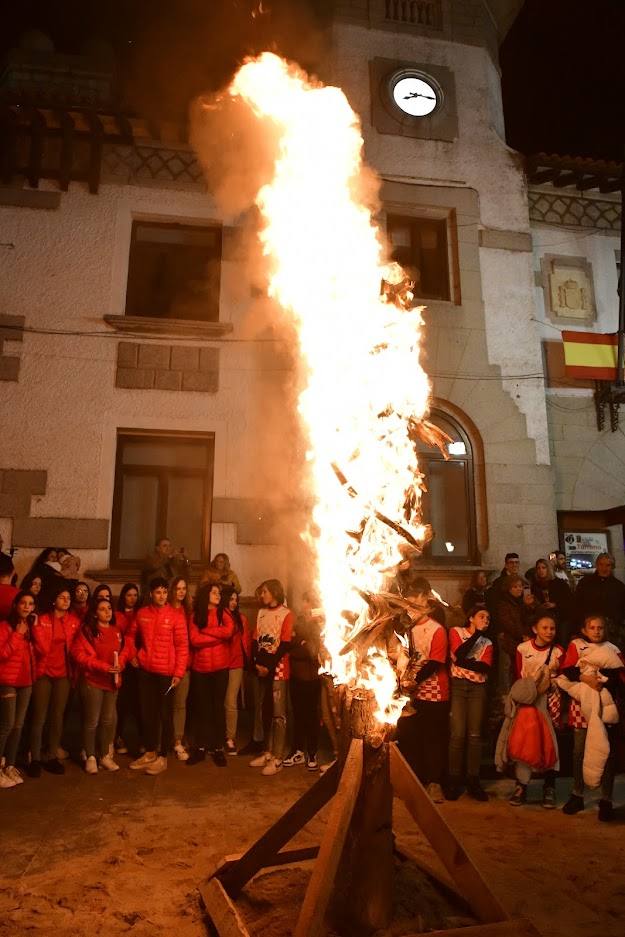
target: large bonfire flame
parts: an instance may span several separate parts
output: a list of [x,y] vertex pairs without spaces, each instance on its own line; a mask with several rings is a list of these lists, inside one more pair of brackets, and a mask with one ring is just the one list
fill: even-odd
[[337,681],[374,690],[377,706],[376,718],[382,723],[396,723],[406,699],[397,695],[397,678],[383,647],[352,640],[371,625],[372,597],[384,592],[397,563],[426,538],[419,507],[422,480],[416,464],[414,431],[426,413],[430,386],[418,359],[422,326],[421,309],[411,307],[405,272],[386,261],[384,237],[359,192],[364,190],[363,142],[359,121],[341,89],[321,85],[275,55],[266,53],[243,64],[230,85],[229,94],[246,102],[259,118],[270,121],[279,135],[279,152],[272,181],[257,192],[256,202],[263,220],[260,239],[270,262],[269,293],[292,318],[297,330],[304,380],[298,408],[307,438],[314,508],[308,536],[316,557],[318,590],[325,614],[325,643]]

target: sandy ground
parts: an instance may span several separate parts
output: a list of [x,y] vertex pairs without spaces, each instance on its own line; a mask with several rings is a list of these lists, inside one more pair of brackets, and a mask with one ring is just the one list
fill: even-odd
[[[207,933],[197,889],[216,858],[244,849],[315,779],[302,768],[285,769],[274,778],[264,778],[241,758],[230,758],[227,769],[218,769],[211,763],[189,768],[170,759],[169,771],[154,779],[125,769],[128,759],[120,756],[121,772],[88,776],[71,763],[64,778],[46,775],[0,794],[1,847],[0,936],[7,937],[24,934],[67,935],[112,935],[198,937]],[[528,916],[546,937],[622,937],[625,932],[625,876],[623,872],[624,809],[612,825],[598,823],[594,806],[573,818],[532,805],[514,810],[506,803],[511,781],[490,782],[490,804],[477,804],[464,797],[441,810],[510,914]],[[305,883],[305,873],[296,871],[281,883],[276,872],[254,884],[246,905],[254,922],[253,933],[288,933]],[[402,805],[396,801],[395,832],[423,854],[429,850]],[[319,816],[296,840],[301,846],[318,841],[324,820]],[[274,895],[290,895],[287,913],[273,906]],[[558,790],[560,803],[567,797],[571,782],[562,780]],[[617,787],[617,804],[625,801],[625,785],[621,778]]]

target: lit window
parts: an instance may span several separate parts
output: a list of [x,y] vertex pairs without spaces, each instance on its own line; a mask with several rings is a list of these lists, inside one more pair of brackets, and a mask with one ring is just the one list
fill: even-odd
[[418,299],[451,300],[449,256],[448,224],[446,218],[422,218],[388,215],[387,230],[392,250],[391,257],[405,269],[415,283],[415,295]]
[[425,548],[423,556],[425,562],[463,564],[471,564],[477,561],[476,547],[473,464],[471,446],[468,437],[456,421],[434,409],[428,419],[449,436],[451,441],[447,444],[449,458],[445,459],[440,451],[420,442],[417,446],[417,453],[420,470],[424,473],[427,490],[422,501],[424,521],[432,526],[433,538]]

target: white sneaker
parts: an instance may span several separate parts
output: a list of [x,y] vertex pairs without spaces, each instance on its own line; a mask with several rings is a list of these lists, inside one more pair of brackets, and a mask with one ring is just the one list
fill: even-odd
[[307,770],[314,771],[318,770],[319,766],[317,761],[316,756],[308,756],[306,763]]
[[20,771],[13,765],[5,768],[4,773],[6,777],[15,782],[16,785],[24,783],[24,779]]
[[113,772],[119,770],[120,766],[115,762],[111,754],[110,753],[100,758],[100,767]]
[[435,782],[431,782],[426,786],[426,791],[431,800],[436,804],[441,804],[445,802],[445,797],[441,788],[440,784]]
[[163,772],[167,769],[167,759],[162,756],[157,756],[155,760],[146,767],[145,773],[151,775],[155,775],[159,774]]
[[16,782],[8,776],[4,769],[0,769],[0,789],[7,789],[12,787],[17,786],[17,782]]
[[251,761],[250,760],[249,766],[254,767],[259,767],[264,768],[272,758],[271,753],[265,752],[259,755]]
[[156,753],[148,753],[146,752],[129,764],[129,768],[135,770],[141,770],[145,769],[156,762],[157,758]]
[[179,741],[174,747],[174,751],[178,760],[184,762],[186,762],[189,758],[189,754],[185,748]]
[[97,762],[95,756],[88,756],[85,762],[85,772],[89,774],[97,774],[98,769]]
[[69,757],[69,752],[61,747],[56,749],[56,758],[60,761],[67,760]]
[[305,758],[304,753],[300,750],[296,750],[295,752],[283,760],[282,764],[286,767],[302,764],[305,762]]
[[282,770],[282,761],[272,757],[271,757],[263,769],[262,768],[261,774],[265,776],[272,776],[276,774]]

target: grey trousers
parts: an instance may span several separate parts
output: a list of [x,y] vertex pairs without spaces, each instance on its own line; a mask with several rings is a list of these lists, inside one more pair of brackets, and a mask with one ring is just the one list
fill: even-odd
[[30,736],[30,749],[32,761],[41,761],[42,739],[43,730],[47,717],[48,723],[48,738],[47,749],[51,758],[56,758],[56,752],[60,745],[63,729],[64,715],[70,688],[69,678],[65,677],[53,678],[43,675],[34,682],[32,690],[32,704]]
[[31,686],[20,687],[0,686],[0,757],[5,756],[5,767],[14,766],[20,739],[32,690]]
[[118,690],[105,690],[91,685],[82,680],[79,687],[82,706],[82,744],[87,756],[101,757],[109,753],[109,749],[114,741],[117,717],[116,704]]
[[271,680],[266,678],[257,681],[259,685],[258,694],[258,708],[255,704],[255,728],[254,737],[256,741],[256,717],[259,712],[262,725],[262,713],[265,696],[270,690],[272,694],[272,711],[269,736],[265,743],[265,750],[269,752],[277,759],[281,761],[285,753],[287,715],[287,698],[288,680]]
[[242,684],[243,672],[243,668],[235,668],[229,670],[228,684],[225,701],[226,725],[226,738],[235,741],[236,737],[238,718],[238,695]]

